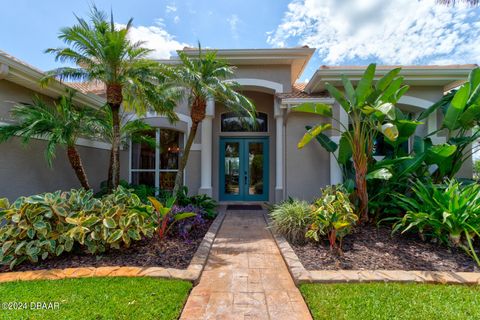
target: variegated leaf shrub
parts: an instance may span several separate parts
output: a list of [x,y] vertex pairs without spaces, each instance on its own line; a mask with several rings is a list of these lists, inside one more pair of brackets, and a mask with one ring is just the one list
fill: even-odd
[[342,186],[328,186],[322,190],[322,196],[316,200],[314,204],[315,208],[312,213],[312,222],[305,236],[318,242],[324,236],[328,237],[331,249],[337,249],[341,252],[341,244],[343,237],[350,233],[358,220],[358,216],[354,212],[354,205],[350,202],[348,194]]
[[11,204],[5,199],[0,199],[0,263],[13,268],[26,260],[37,262],[72,250],[75,245],[86,248],[91,254],[102,252],[110,248],[118,248],[122,246],[129,246],[132,241],[139,240],[143,237],[151,237],[155,230],[155,222],[153,218],[153,207],[143,204],[138,197],[120,186],[114,193],[99,199],[93,198],[93,192],[82,189],[65,192],[60,191],[27,197],[21,197]]

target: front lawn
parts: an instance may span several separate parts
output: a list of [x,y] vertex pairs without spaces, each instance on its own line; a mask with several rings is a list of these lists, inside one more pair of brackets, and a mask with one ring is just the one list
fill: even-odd
[[315,319],[346,319],[350,320],[387,319],[480,319],[480,286],[441,285],[419,284],[375,283],[365,283],[363,284],[307,284],[301,285],[300,289]]
[[[0,284],[0,319],[117,319],[177,319],[187,298],[192,285],[188,282],[175,280],[169,280],[154,278],[119,278],[92,278],[38,281],[13,282]],[[38,302],[55,307],[55,303],[60,304],[57,310],[38,310]],[[9,307],[26,307],[26,310],[8,310]],[[6,307],[7,302],[13,303]]]

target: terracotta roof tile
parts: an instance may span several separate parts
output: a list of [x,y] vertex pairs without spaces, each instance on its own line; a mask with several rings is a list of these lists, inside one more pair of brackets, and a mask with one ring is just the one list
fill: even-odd
[[309,94],[303,90],[306,88],[307,83],[299,83],[297,82],[292,85],[292,90],[291,92],[283,93],[277,93],[276,96],[281,99],[298,98],[312,98],[327,97],[329,96],[327,92],[322,92],[311,94]]
[[69,86],[74,89],[86,94],[91,93],[103,96],[106,92],[105,93],[106,89],[105,86],[102,82],[96,81],[93,81],[89,82],[66,82],[65,84]]

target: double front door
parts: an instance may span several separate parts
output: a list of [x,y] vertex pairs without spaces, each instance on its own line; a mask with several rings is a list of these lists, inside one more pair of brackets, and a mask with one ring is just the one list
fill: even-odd
[[220,138],[220,201],[267,201],[269,188],[268,165],[269,146],[267,137],[263,138]]

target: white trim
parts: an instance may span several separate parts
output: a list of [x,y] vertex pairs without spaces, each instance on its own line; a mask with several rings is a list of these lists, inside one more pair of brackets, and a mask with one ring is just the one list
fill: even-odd
[[[77,145],[94,148],[107,150],[111,150],[111,145],[110,143],[93,140],[82,138],[78,138],[76,142]],[[37,138],[40,139],[42,138]]]
[[398,103],[405,104],[418,107],[423,109],[427,109],[435,103],[435,102],[430,101],[425,99],[415,97],[406,95],[404,95],[399,99]]
[[281,99],[282,107],[283,108],[288,105],[295,105],[308,102],[331,104],[335,103],[335,99],[327,97],[323,97],[319,98],[289,98]]
[[241,86],[250,86],[266,88],[270,89],[274,91],[274,93],[279,93],[283,92],[283,85],[280,83],[262,79],[250,78],[233,78],[235,79],[226,80],[226,82],[234,82],[240,85]]

